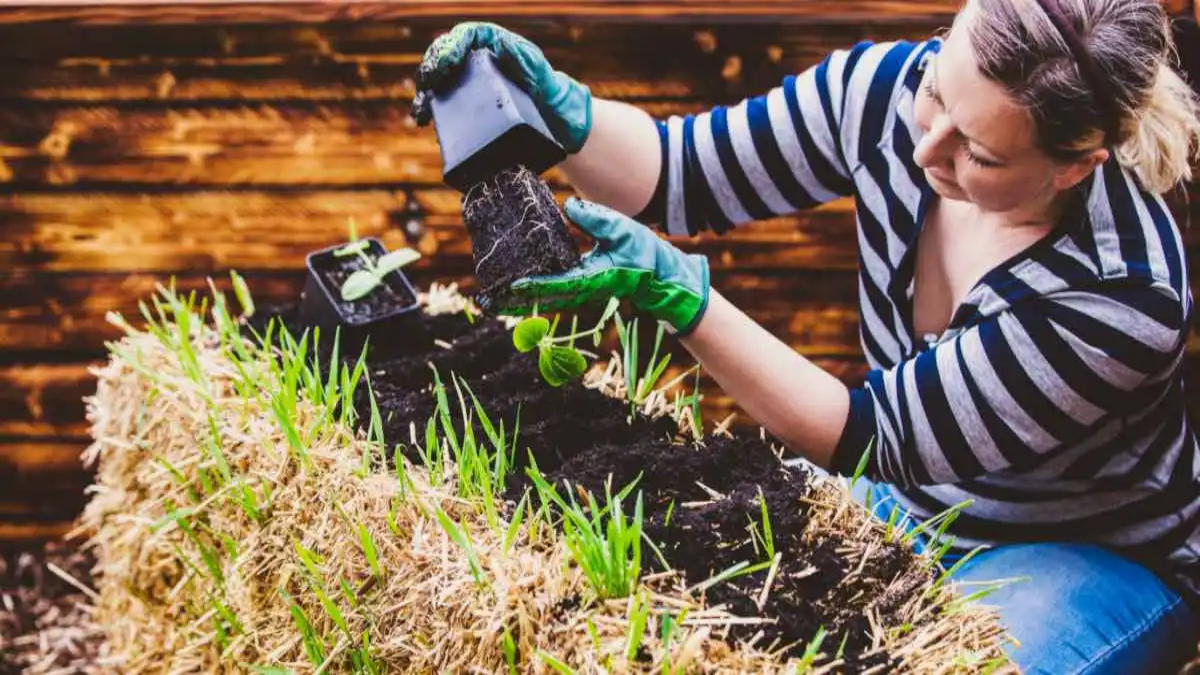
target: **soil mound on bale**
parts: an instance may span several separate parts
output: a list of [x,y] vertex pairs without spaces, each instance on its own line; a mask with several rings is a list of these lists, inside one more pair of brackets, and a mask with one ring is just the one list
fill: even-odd
[[479,283],[477,297],[485,308],[503,301],[512,282],[527,276],[563,273],[578,264],[580,258],[562,215],[547,184],[527,169],[521,167],[503,172],[470,188],[463,196],[463,218],[471,238],[476,277]]
[[[321,402],[320,379],[287,375],[292,344],[247,357],[221,335],[190,322],[188,340],[179,340],[177,327],[155,336],[132,329],[103,373],[92,407],[99,489],[83,518],[98,556],[98,618],[109,630],[109,647],[125,672],[279,665],[307,673],[323,662],[327,672],[383,672],[548,671],[561,661],[579,672],[777,672],[799,666],[829,672],[972,672],[1001,657],[1004,635],[989,612],[953,604],[957,594],[934,584],[929,562],[894,540],[834,483],[783,464],[768,439],[709,437],[695,444],[672,418],[633,415],[621,396],[620,361],[556,389],[541,381],[534,356],[517,352],[504,322],[463,314],[461,296],[434,288],[419,327],[402,335],[372,334],[364,368],[370,382],[353,395],[359,430],[337,423],[349,409],[343,399]],[[664,560],[644,546],[640,586],[632,598],[599,599],[569,552],[560,531],[538,515],[525,471],[529,449],[546,479],[570,491],[618,489],[636,480],[644,506],[644,532]],[[517,465],[490,516],[479,500],[462,496],[454,465],[425,466],[418,456],[436,401],[430,386],[435,369],[442,381],[466,385],[492,422],[520,432]],[[712,583],[714,573],[766,560],[759,571]],[[281,401],[291,386],[305,393],[293,411]],[[303,332],[290,309],[277,314],[295,335]],[[313,350],[328,375],[327,338]],[[246,372],[258,377],[258,393],[246,392]],[[640,606],[647,626],[633,641]]]

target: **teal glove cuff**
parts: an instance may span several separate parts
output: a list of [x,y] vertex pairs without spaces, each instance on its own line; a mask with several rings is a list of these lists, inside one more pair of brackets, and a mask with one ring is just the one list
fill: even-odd
[[575,154],[583,148],[592,127],[592,96],[589,87],[578,82],[561,71],[555,71],[553,75],[554,86],[547,94],[544,102],[535,100],[543,117],[554,136],[569,154]]

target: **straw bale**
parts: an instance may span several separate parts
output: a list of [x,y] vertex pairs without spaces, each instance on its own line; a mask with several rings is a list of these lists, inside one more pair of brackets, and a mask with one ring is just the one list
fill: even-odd
[[[97,394],[87,402],[94,440],[84,459],[97,470],[92,496],[76,532],[96,558],[94,619],[107,633],[101,656],[122,673],[243,673],[259,666],[302,672],[355,672],[351,653],[366,644],[379,673],[508,672],[503,645],[508,634],[517,648],[516,672],[549,673],[556,658],[578,672],[659,672],[666,659],[682,673],[767,673],[790,667],[765,645],[733,644],[723,638],[729,624],[761,619],[730,616],[687,590],[677,574],[644,577],[638,594],[652,607],[640,659],[625,659],[631,599],[595,601],[556,530],[523,523],[510,547],[505,542],[509,511],[502,503],[500,528],[490,529],[477,504],[457,498],[453,482],[437,484],[424,468],[404,462],[406,481],[377,460],[363,474],[363,460],[380,450],[361,433],[333,423],[306,442],[309,464],[299,461],[269,404],[278,382],[267,381],[260,397],[242,398],[232,385],[238,368],[211,327],[194,325],[189,339],[206,379],[203,385],[188,377],[178,355],[150,334],[130,329],[98,376]],[[877,646],[902,659],[906,672],[970,672],[960,655],[974,651],[981,661],[998,656],[1004,637],[991,612],[973,606],[943,617],[938,610],[958,596],[954,588],[894,588],[903,600],[892,615],[875,617]],[[810,537],[836,534],[850,542],[864,566],[883,532],[836,482],[824,481],[813,491],[814,515]],[[313,665],[286,597],[292,598],[322,640],[323,665]],[[467,302],[452,288],[435,286],[424,299],[428,313],[462,311]],[[439,523],[439,509],[467,533],[484,583],[477,583],[470,557]],[[317,428],[324,410],[302,397],[296,415],[301,429]],[[201,478],[220,474],[215,444],[237,480],[206,491]],[[256,493],[262,516],[256,522],[237,502],[239,483]],[[667,645],[660,641],[661,616],[690,611]],[[610,394],[621,378],[600,367],[588,382]],[[379,575],[364,552],[364,529],[378,551]],[[311,551],[321,579],[315,582],[298,550]],[[665,413],[665,398],[650,402],[646,412]],[[268,371],[262,357],[239,366]],[[339,607],[336,620],[326,608],[327,601]]]

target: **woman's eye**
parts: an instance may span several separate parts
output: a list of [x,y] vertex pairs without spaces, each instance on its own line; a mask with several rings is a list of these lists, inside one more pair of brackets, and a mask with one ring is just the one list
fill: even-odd
[[971,151],[971,149],[964,143],[964,147],[968,160],[972,163],[982,168],[995,168],[999,166],[996,162],[983,158]]

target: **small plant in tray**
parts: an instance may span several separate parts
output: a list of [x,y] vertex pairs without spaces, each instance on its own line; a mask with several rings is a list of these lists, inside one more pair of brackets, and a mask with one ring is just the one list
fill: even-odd
[[358,238],[352,225],[348,243],[310,253],[307,259],[308,272],[301,310],[302,315],[308,323],[328,328],[373,326],[416,310],[419,306],[416,292],[401,269],[421,257],[416,250],[405,248],[389,252],[377,238]]

